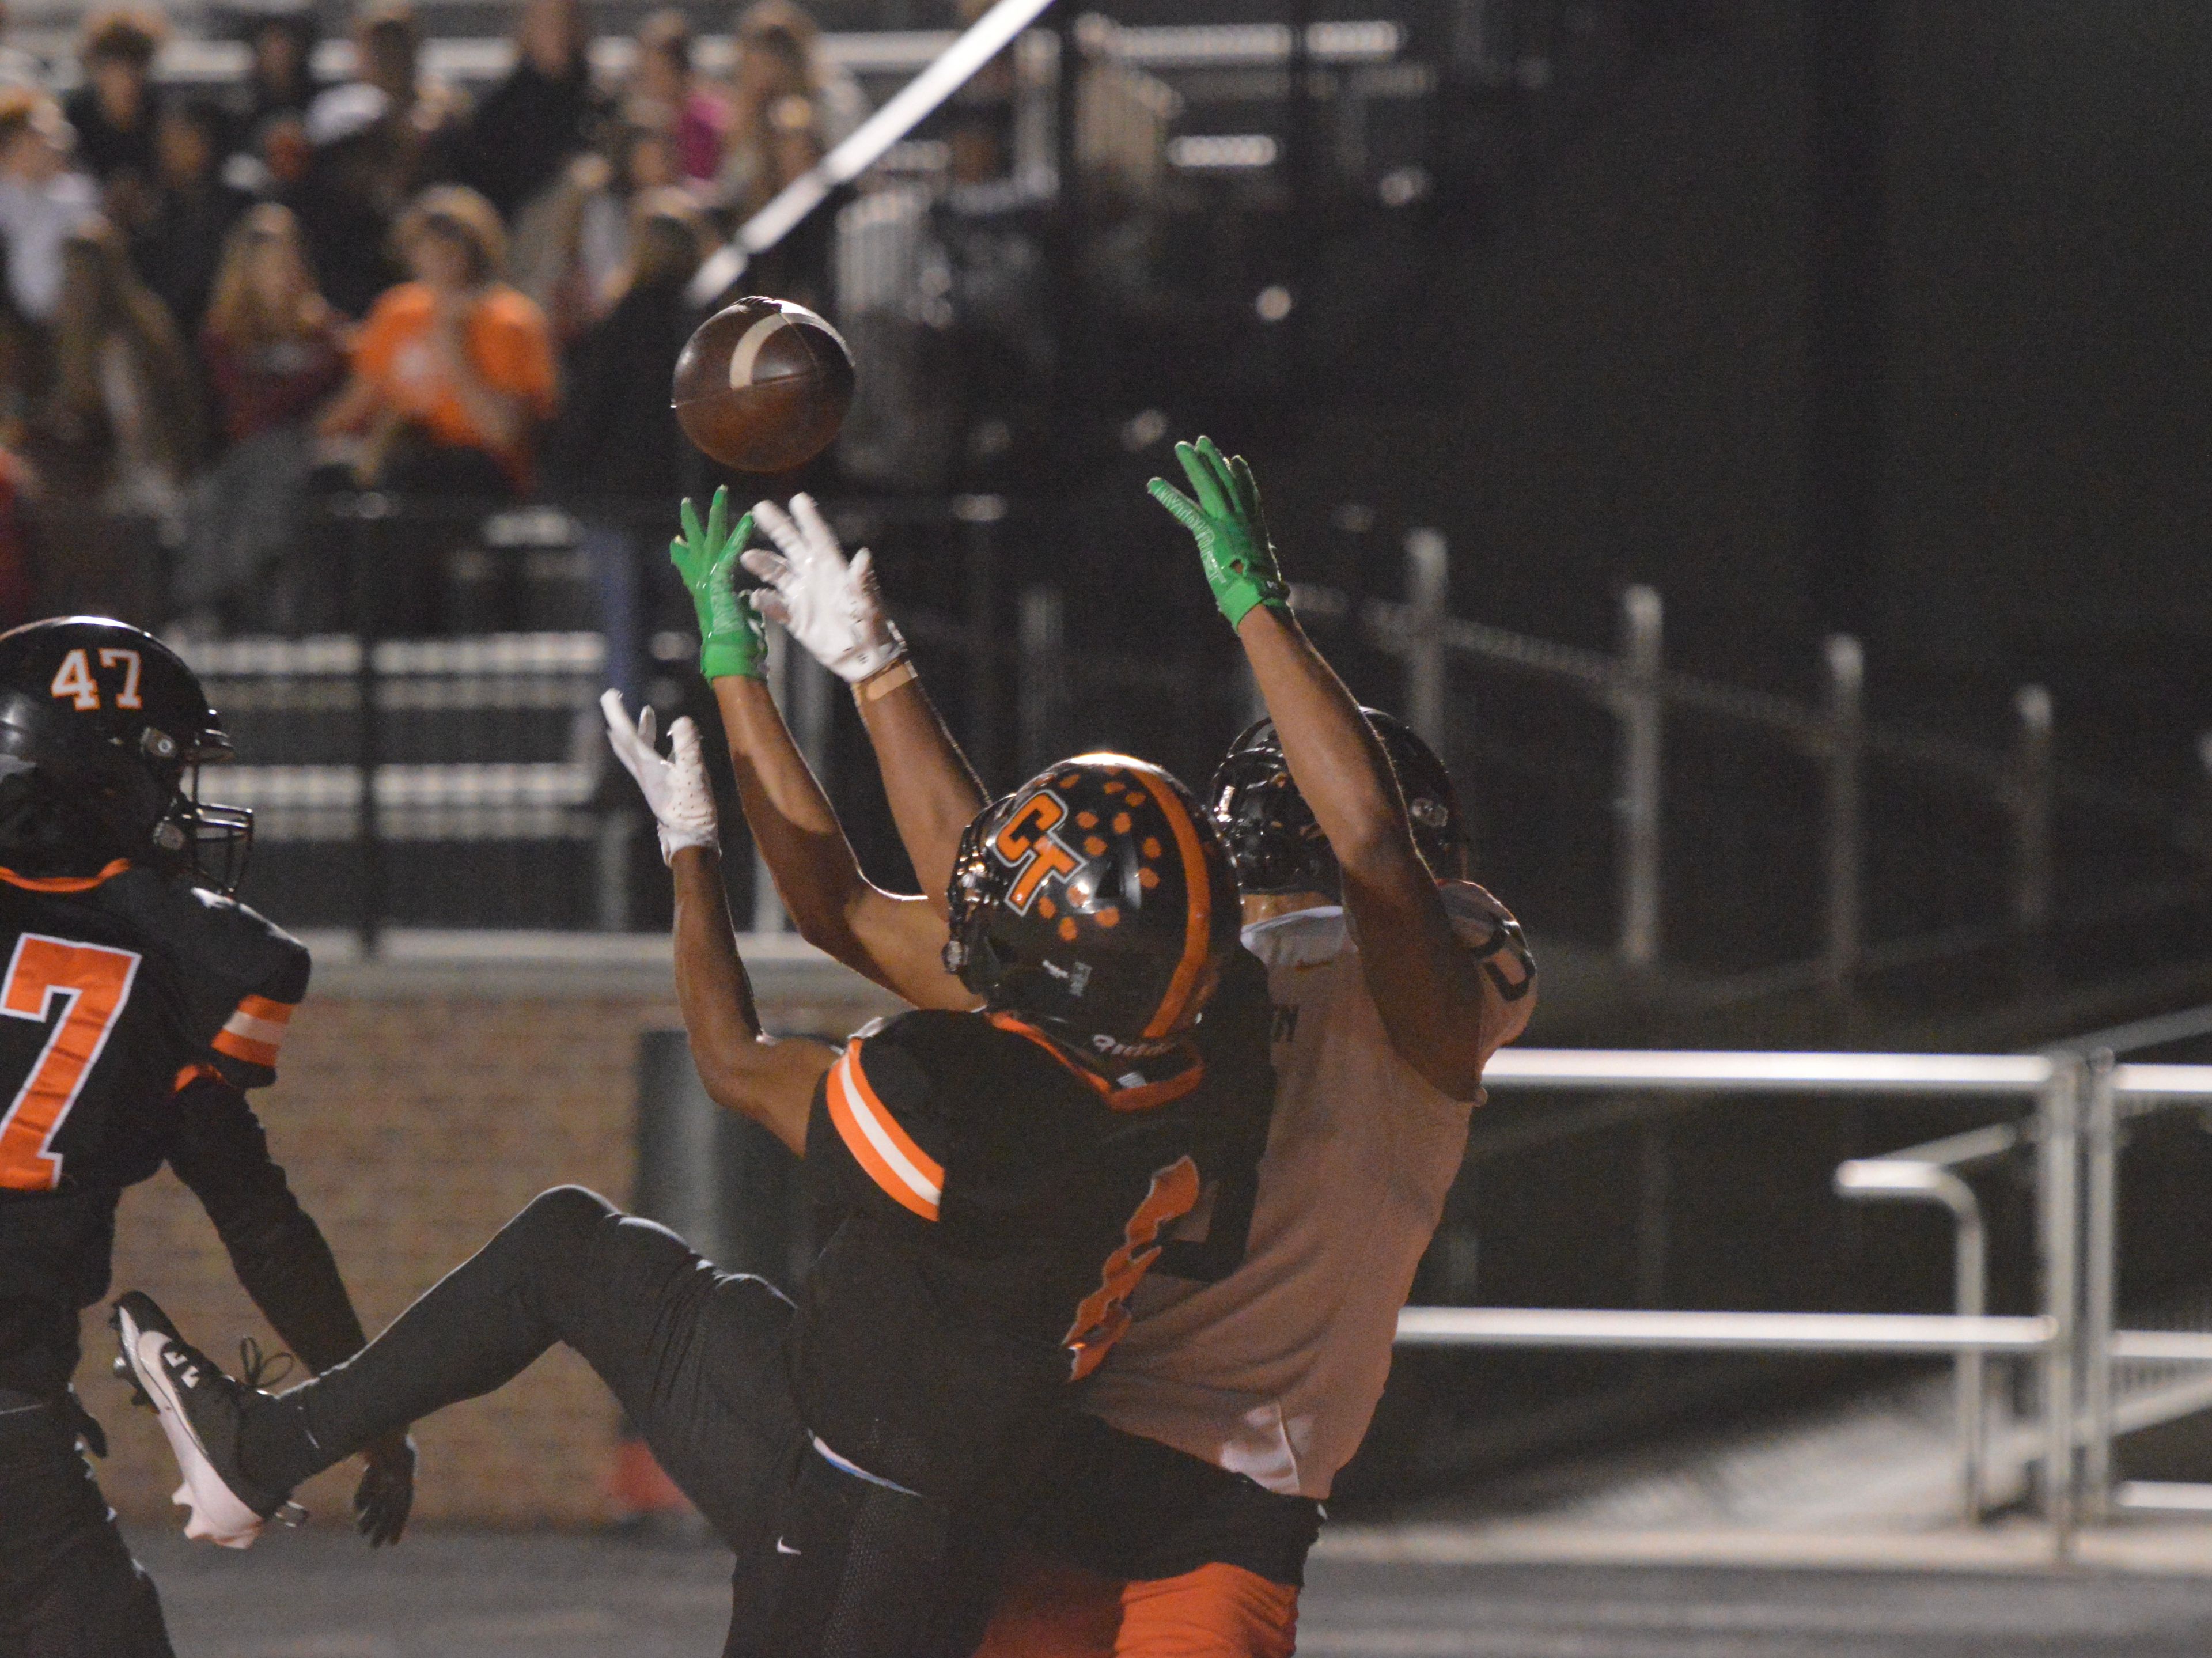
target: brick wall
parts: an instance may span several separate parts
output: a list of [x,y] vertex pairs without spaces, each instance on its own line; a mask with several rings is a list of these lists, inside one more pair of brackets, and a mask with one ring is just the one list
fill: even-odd
[[[579,966],[528,974],[441,963],[434,969],[330,974],[293,1021],[279,1084],[256,1098],[276,1156],[329,1239],[368,1329],[373,1334],[543,1188],[580,1182],[626,1204],[634,1185],[638,1036],[680,1024],[665,973],[597,973]],[[416,1429],[422,1457],[416,1515],[426,1521],[501,1526],[586,1526],[615,1517],[606,1485],[618,1417],[611,1397],[578,1357],[557,1348],[504,1390],[441,1412]],[[114,1287],[149,1290],[220,1363],[234,1363],[237,1337],[251,1333],[271,1351],[279,1345],[232,1278],[226,1255],[193,1197],[167,1172],[125,1194],[119,1219]],[[168,1515],[174,1466],[150,1414],[127,1408],[125,1389],[106,1373],[113,1350],[101,1308],[87,1314],[79,1393],[108,1429],[112,1455],[98,1473],[111,1502],[128,1519],[158,1521]],[[772,964],[755,975],[769,1021],[800,1029],[847,1029],[874,1005],[857,981],[832,981],[817,970],[780,978]],[[357,1465],[345,1464],[317,1479],[298,1494],[319,1522],[344,1517]]]

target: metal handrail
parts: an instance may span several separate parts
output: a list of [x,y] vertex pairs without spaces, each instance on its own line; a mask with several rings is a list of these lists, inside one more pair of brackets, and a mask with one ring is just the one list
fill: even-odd
[[2160,1330],[2115,1330],[2109,1347],[2114,1361],[2154,1363],[2212,1363],[2212,1333]]
[[[2113,1448],[2118,1433],[2112,1376],[2117,1364],[2144,1363],[2212,1363],[2212,1333],[2118,1328],[2118,1162],[2123,1121],[2164,1109],[2194,1106],[2212,1099],[2212,1066],[2159,1064],[2117,1064],[2109,1048],[2093,1056],[2086,1130],[2087,1231],[2084,1254],[2084,1386],[2087,1426],[2083,1447],[2083,1483],[2088,1510],[2100,1516],[2113,1509],[2191,1514],[2212,1509],[2212,1490],[2191,1483],[2141,1480],[2114,1483]],[[2175,1015],[2176,1027],[2189,1023]]]
[[[1437,531],[1415,527],[1406,534],[1407,598],[1393,601],[1320,586],[1293,585],[1292,604],[1312,621],[1342,624],[1403,664],[1408,713],[1433,707],[1440,718],[1422,734],[1441,747],[1444,665],[1455,660],[1548,679],[1571,688],[1617,720],[1619,957],[1632,969],[1653,967],[1661,955],[1663,757],[1669,714],[1689,710],[1765,732],[1819,766],[1826,940],[1819,957],[1741,977],[1775,992],[1815,987],[1844,996],[1861,975],[1972,952],[2046,931],[2056,911],[2053,814],[2061,802],[2130,823],[2196,865],[2207,850],[2203,826],[2150,789],[2063,767],[2054,750],[2052,698],[2043,686],[2022,685],[2013,698],[2014,742],[1996,747],[1942,733],[1870,724],[1864,717],[1864,662],[1857,641],[1839,635],[1824,642],[1824,695],[1810,704],[1756,689],[1708,682],[1665,669],[1661,647],[1663,608],[1658,593],[1639,584],[1622,592],[1620,646],[1613,653],[1540,640],[1448,614],[1448,549]],[[2001,919],[1878,944],[1866,938],[1863,832],[1869,760],[1907,765],[1917,776],[1965,788],[1996,807],[2008,824],[2010,891]],[[2130,909],[2203,902],[2212,884],[2200,877],[2130,890]]]
[[[2008,1352],[2036,1357],[2041,1368],[2044,1502],[2057,1556],[2071,1556],[2079,1491],[2075,1416],[2081,1276],[2078,1120],[2087,1067],[2078,1056],[1506,1049],[1493,1056],[1484,1076],[1488,1087],[1639,1089],[1772,1093],[1888,1093],[1949,1098],[1966,1095],[2030,1096],[2037,1099],[2038,1209],[2043,1281],[2041,1316],[2021,1318],[1922,1315],[1702,1312],[1657,1310],[1408,1307],[1399,1315],[1399,1340],[1406,1345],[1964,1354]],[[2158,1067],[2168,1085],[2191,1084],[2212,1096],[2212,1068]],[[1916,1178],[1929,1194],[1955,1204],[1954,1178],[1935,1168]]]
[[[1960,1315],[1981,1314],[1986,1297],[1986,1233],[1978,1198],[1954,1171],[2002,1157],[2036,1139],[2035,1123],[2000,1122],[1902,1149],[1877,1158],[1847,1161],[1836,1170],[1837,1190],[1844,1197],[1932,1200],[1944,1205],[1954,1217],[1954,1307]],[[1962,1350],[1957,1354],[1955,1387],[1962,1509],[1970,1524],[1980,1518],[1986,1405],[1983,1354]],[[2119,1362],[2212,1362],[2212,1333],[2117,1330],[2101,1345],[2105,1358],[2091,1367],[2093,1402],[2101,1400],[2101,1415],[2110,1419],[2109,1365]],[[2212,1008],[2198,1008],[2134,1022],[2056,1045],[2052,1051],[2085,1055],[2100,1049],[2113,1053],[2212,1034]],[[2093,1179],[2089,1197],[2093,1240],[2110,1218],[2100,1212],[2104,1187]],[[2149,1067],[2130,1067],[2126,1086],[2157,1086]],[[2144,1501],[2148,1485],[2114,1497],[2120,1507]],[[2109,1327],[2096,1322],[2102,1300],[2093,1288],[2091,1328]],[[2094,1108],[2091,1157],[2098,1156]],[[2177,1080],[2185,1089],[2194,1078],[2185,1074]],[[2157,1109],[2156,1102],[2145,1102],[2139,1108]],[[2173,1072],[2193,1072],[2195,1067],[2172,1067]]]
[[2154,1109],[2165,1104],[2212,1098],[2212,1066],[2176,1065],[2138,1064],[2117,1066],[2111,1077],[2114,1096],[2127,1098],[2138,1108]]
[[1960,1169],[2002,1157],[2035,1139],[2033,1123],[2002,1122],[1963,1132],[1887,1153],[1873,1161],[1907,1163],[1948,1169]]
[[[2117,1363],[2212,1363],[2212,1332],[2120,1330],[2116,1326],[2118,1141],[2122,1118],[2212,1101],[2212,1066],[2116,1064],[2108,1048],[2092,1054],[1975,1055],[1508,1049],[1493,1057],[1484,1078],[1491,1088],[1652,1090],[1664,1091],[2034,1096],[2039,1106],[2033,1121],[1969,1130],[1889,1157],[1850,1161],[1837,1170],[1838,1190],[1849,1196],[1907,1197],[1942,1203],[1955,1217],[1956,1314],[1936,1315],[1417,1307],[1401,1309],[1397,1340],[1406,1346],[1878,1353],[1949,1352],[1960,1363],[1957,1394],[1963,1492],[1969,1515],[1978,1513],[1983,1443],[1982,1356],[2004,1352],[2038,1358],[2041,1368],[2044,1497],[2057,1554],[2068,1557],[2081,1497],[2093,1518],[2118,1509],[2185,1513],[2212,1511],[2212,1487],[2178,1482],[2112,1481],[2112,1448],[2117,1428],[2111,1377]],[[2036,1148],[2043,1310],[2038,1317],[1990,1317],[1982,1311],[1987,1248],[1978,1204],[1954,1169],[2031,1144]]]
[[1753,1092],[1820,1091],[2033,1096],[2045,1090],[2063,1066],[2046,1055],[1989,1054],[1973,1055],[1831,1052],[1555,1049],[1507,1048],[1492,1055],[1484,1071],[1485,1085],[1553,1089],[1614,1087]]
[[[1986,1312],[1986,1228],[1978,1200],[1972,1187],[1940,1160],[1900,1153],[1883,1157],[1849,1160],[1837,1167],[1833,1182],[1838,1195],[1860,1200],[1904,1200],[1941,1204],[1954,1221],[1954,1307],[1960,1320],[1979,1319]],[[1985,1406],[1983,1349],[1961,1346],[1954,1351],[1954,1415],[1962,1517],[1971,1525],[1981,1518]],[[1997,1154],[2019,1141],[2017,1133],[2004,1138],[1984,1133],[1973,1157]]]
[[2048,1351],[2055,1325],[2048,1317],[1876,1314],[1495,1308],[1407,1307],[1399,1315],[1396,1343],[1402,1346],[1895,1353],[1996,1352],[2036,1354]]
[[[1291,599],[1301,614],[1354,623],[1372,643],[1400,653],[1426,634],[1455,653],[1486,665],[1564,679],[1609,703],[1633,693],[1641,683],[1632,665],[1619,657],[1449,616],[1431,620],[1417,604],[1379,598],[1355,599],[1340,589],[1294,582]],[[1836,750],[1836,725],[1829,713],[1775,694],[1666,670],[1650,679],[1650,689],[1666,701],[1771,731],[1808,756],[1826,758]],[[1903,727],[1863,726],[1856,734],[1868,751],[2001,793],[2019,784],[2017,756],[1949,735]],[[2152,792],[2113,779],[2057,773],[2053,783],[2070,798],[2162,824],[2173,816],[2172,803]],[[1408,540],[1435,532],[1415,531]]]

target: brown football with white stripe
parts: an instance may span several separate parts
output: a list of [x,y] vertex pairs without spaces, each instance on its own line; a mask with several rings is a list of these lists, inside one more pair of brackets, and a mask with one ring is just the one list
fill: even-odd
[[850,352],[838,332],[817,313],[787,301],[756,296],[739,299],[706,320],[689,338],[674,368],[672,405],[686,435],[708,455],[737,471],[762,474],[787,471],[812,459],[836,437],[853,398],[855,375]]

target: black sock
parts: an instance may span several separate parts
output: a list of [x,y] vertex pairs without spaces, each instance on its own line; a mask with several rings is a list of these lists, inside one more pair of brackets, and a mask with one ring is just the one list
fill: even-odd
[[271,1493],[289,1494],[300,1483],[340,1459],[325,1455],[312,1429],[297,1388],[282,1396],[256,1398],[248,1403],[241,1425],[239,1452],[242,1470],[249,1479]]
[[586,1261],[592,1239],[623,1218],[604,1199],[573,1187],[541,1193],[477,1254],[435,1284],[362,1351],[279,1397],[248,1406],[240,1452],[249,1479],[283,1491],[447,1405],[491,1392],[523,1370],[562,1336],[543,1306],[543,1285],[573,1281],[588,1271]]

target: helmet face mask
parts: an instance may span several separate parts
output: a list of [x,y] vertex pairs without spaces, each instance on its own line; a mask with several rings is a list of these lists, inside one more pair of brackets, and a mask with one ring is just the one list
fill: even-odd
[[1248,896],[1316,892],[1334,897],[1339,890],[1336,860],[1310,807],[1291,780],[1281,750],[1245,746],[1242,738],[1214,774],[1210,790],[1210,811],[1237,872],[1241,892]]
[[70,617],[32,623],[0,635],[0,774],[27,779],[94,835],[106,853],[193,878],[228,896],[242,878],[252,841],[252,812],[199,799],[199,768],[230,758],[231,745],[196,677],[180,658],[151,635],[103,617]]
[[951,918],[944,963],[994,1012],[1011,1013],[1097,1057],[1140,1057],[1172,1048],[1196,1023],[1237,937],[1237,902],[1227,859],[1204,815],[1173,777],[1124,756],[1099,753],[1064,762],[985,808],[963,833],[948,891]]
[[225,896],[234,896],[250,860],[253,835],[253,814],[251,809],[204,801],[200,799],[200,763],[195,763],[173,801],[171,811],[155,829],[154,837],[158,851],[182,858],[183,865],[202,884]]
[[[1340,871],[1326,837],[1291,776],[1273,721],[1262,718],[1238,736],[1213,775],[1209,790],[1209,811],[1233,860],[1242,893],[1252,896],[1315,893],[1333,900],[1340,896]],[[1464,820],[1449,775],[1426,742],[1394,717],[1374,708],[1362,708],[1362,714],[1382,743],[1404,798],[1416,846],[1433,876],[1443,879],[1463,875],[1469,847]]]

